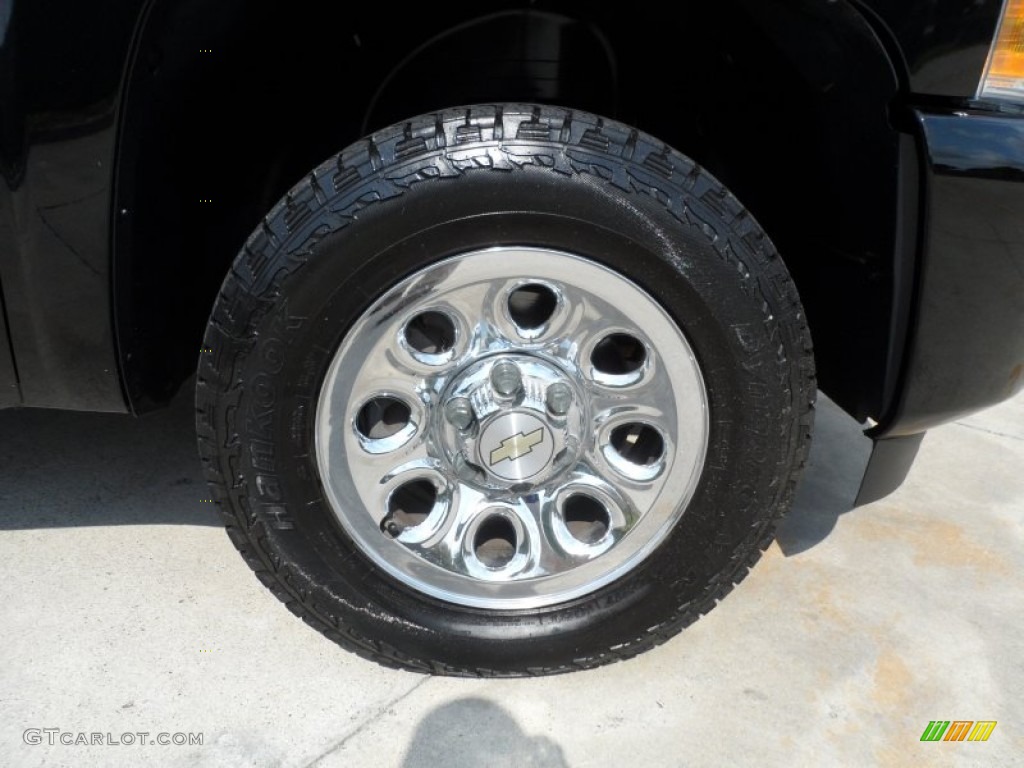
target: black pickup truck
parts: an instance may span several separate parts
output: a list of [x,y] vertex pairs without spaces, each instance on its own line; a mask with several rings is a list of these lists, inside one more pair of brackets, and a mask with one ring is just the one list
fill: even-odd
[[715,605],[756,561],[788,506],[807,456],[818,384],[875,442],[859,498],[878,499],[900,484],[927,429],[1012,396],[1024,386],[1024,0],[683,0],[654,8],[548,1],[385,6],[293,0],[4,0],[0,19],[0,405],[142,413],[161,406],[194,375],[199,453],[229,536],[264,584],[301,618],[343,646],[382,663],[443,674],[513,675],[561,672],[629,657],[665,640]]

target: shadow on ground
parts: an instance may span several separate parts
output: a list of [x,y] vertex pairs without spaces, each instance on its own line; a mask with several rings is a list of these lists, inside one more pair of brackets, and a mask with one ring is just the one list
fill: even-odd
[[[126,415],[82,413],[29,409],[0,411],[0,530],[96,525],[157,524],[221,525],[212,507],[196,454],[191,386],[187,383],[168,408],[137,418]],[[850,510],[871,447],[858,424],[823,396],[819,401],[810,462],[790,513],[778,529],[778,543],[786,556],[801,553],[822,540],[833,529],[839,516]]]
[[211,503],[202,501],[210,498],[200,467],[195,445],[192,389],[187,383],[168,408],[137,418],[118,414],[83,413],[36,409],[0,410],[0,530],[102,525],[157,524],[221,525]]
[[569,768],[560,746],[545,736],[531,736],[525,733],[511,715],[495,703],[478,697],[468,697],[448,703],[433,710],[420,721],[407,749],[402,768],[438,768],[442,766],[453,768],[484,766],[492,768]]

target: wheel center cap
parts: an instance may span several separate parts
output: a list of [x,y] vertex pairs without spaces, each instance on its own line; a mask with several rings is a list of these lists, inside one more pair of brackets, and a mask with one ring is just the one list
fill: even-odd
[[478,444],[479,464],[489,473],[505,481],[516,482],[528,480],[544,472],[550,465],[554,450],[554,441],[548,426],[537,416],[525,411],[504,412],[490,420],[482,430]]

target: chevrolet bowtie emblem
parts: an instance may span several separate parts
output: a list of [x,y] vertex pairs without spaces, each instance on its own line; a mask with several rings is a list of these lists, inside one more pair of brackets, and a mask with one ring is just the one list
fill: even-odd
[[543,441],[543,428],[539,428],[527,434],[521,432],[502,441],[499,447],[491,451],[489,464],[493,466],[506,459],[514,461],[532,452],[533,448]]

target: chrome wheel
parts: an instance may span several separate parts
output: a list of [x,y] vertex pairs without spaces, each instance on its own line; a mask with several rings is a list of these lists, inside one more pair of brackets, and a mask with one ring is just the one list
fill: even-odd
[[629,572],[661,543],[683,514],[701,476],[708,437],[707,399],[699,367],[684,334],[658,303],[629,279],[588,259],[561,251],[506,247],[471,252],[427,266],[387,291],[358,319],[333,357],[319,396],[315,434],[317,462],[327,500],[347,534],[375,564],[407,586],[444,601],[488,609],[527,609],[558,603],[589,593]]

